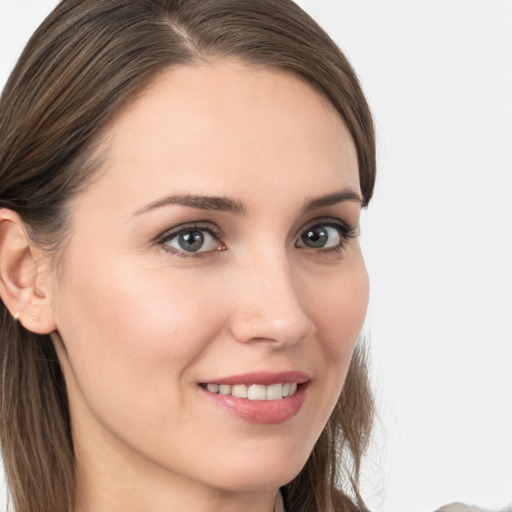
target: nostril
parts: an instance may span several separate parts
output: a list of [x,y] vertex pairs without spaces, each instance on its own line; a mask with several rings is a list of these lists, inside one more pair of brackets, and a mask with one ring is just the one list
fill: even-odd
[[236,340],[241,342],[257,344],[262,343],[269,343],[278,346],[283,346],[293,345],[300,342],[306,337],[312,333],[314,329],[314,325],[307,315],[300,310],[292,313],[280,313],[276,310],[265,313],[260,310],[252,315],[244,315],[240,314],[232,317],[230,324],[230,329],[231,333]]

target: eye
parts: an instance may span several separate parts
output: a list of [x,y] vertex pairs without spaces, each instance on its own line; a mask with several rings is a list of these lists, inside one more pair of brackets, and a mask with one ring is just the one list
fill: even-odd
[[335,249],[343,247],[345,241],[352,237],[353,233],[351,229],[343,224],[331,220],[329,221],[321,222],[308,227],[300,236],[296,243],[296,247],[306,247],[314,249]]
[[224,246],[220,242],[217,235],[209,229],[196,226],[190,226],[168,234],[163,237],[160,243],[164,246],[165,249],[183,256],[185,256],[217,250],[223,250]]

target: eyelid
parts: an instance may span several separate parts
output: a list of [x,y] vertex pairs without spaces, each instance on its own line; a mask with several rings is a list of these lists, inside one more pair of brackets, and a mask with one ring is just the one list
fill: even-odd
[[192,229],[204,230],[207,231],[218,239],[223,238],[223,233],[221,229],[217,226],[208,221],[195,221],[191,222],[187,222],[178,225],[166,230],[155,238],[155,242],[162,242],[180,233],[180,232]]
[[[295,246],[302,249],[309,249],[318,253],[326,253],[332,251],[342,251],[346,243],[350,240],[359,237],[359,225],[355,226],[355,227],[340,219],[335,217],[322,217],[313,219],[302,227],[299,231],[296,236]],[[311,248],[305,245],[299,245],[299,241],[302,235],[309,229],[316,227],[317,226],[327,226],[338,230],[341,239],[339,244],[335,246],[324,248]]]
[[159,235],[155,239],[155,243],[161,246],[164,250],[182,257],[194,257],[196,258],[204,256],[214,251],[199,251],[195,253],[191,252],[182,251],[172,247],[166,243],[184,231],[191,230],[206,231],[222,245],[224,236],[223,232],[218,226],[207,221],[195,221],[183,223],[167,230]]
[[321,218],[316,218],[303,225],[299,230],[296,236],[296,238],[300,237],[302,233],[306,230],[319,225],[325,225],[332,226],[336,228],[340,228],[342,233],[348,236],[357,236],[359,233],[359,226],[352,226],[348,223],[338,218],[334,217],[319,217]]

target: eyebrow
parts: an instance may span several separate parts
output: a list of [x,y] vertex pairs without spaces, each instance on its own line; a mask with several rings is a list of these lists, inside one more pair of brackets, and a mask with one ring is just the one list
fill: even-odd
[[362,204],[362,199],[360,194],[354,190],[350,188],[346,188],[338,192],[324,196],[314,198],[307,200],[303,208],[303,214],[319,208],[329,206],[343,202],[348,201],[354,201]]
[[248,212],[242,202],[224,197],[183,194],[175,194],[159,199],[140,209],[134,214],[137,215],[159,208],[170,205],[180,205],[203,210],[222,212],[227,212],[244,215]]
[[[136,216],[152,210],[171,205],[180,205],[208,211],[225,212],[243,215],[247,215],[247,209],[244,204],[240,201],[224,197],[183,194],[174,194],[159,199],[143,207],[135,212]],[[302,208],[303,214],[319,208],[329,206],[347,201],[355,201],[362,204],[362,199],[359,193],[350,188],[346,188],[338,192],[331,194],[308,199]]]

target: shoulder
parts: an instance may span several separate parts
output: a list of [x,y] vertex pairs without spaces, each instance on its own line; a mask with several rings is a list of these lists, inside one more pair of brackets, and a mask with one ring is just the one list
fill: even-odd
[[[435,512],[491,512],[490,510],[472,506],[470,506],[460,503],[453,503],[436,510]],[[512,512],[512,508],[501,509],[501,512]],[[495,511],[498,512],[500,511]]]

